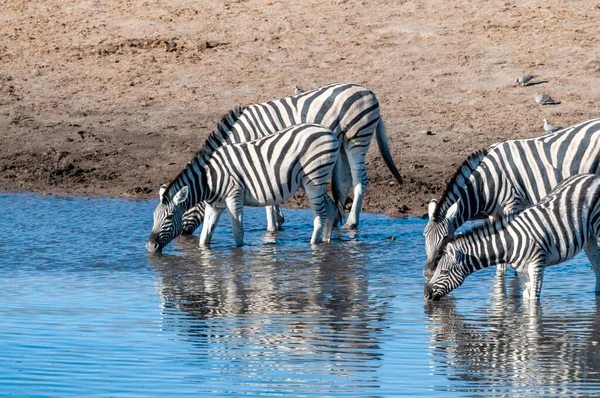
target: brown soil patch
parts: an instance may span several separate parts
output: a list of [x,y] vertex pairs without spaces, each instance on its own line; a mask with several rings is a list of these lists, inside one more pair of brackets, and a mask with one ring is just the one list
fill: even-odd
[[[497,141],[540,135],[543,117],[565,127],[600,115],[600,7],[596,1],[565,2],[553,0],[547,2],[413,1],[287,1],[283,0],[185,1],[30,1],[10,0],[2,4],[0,34],[0,186],[5,191],[26,190],[58,194],[152,197],[160,184],[174,177],[214,128],[221,115],[233,107],[291,95],[294,84],[310,89],[334,82],[353,82],[365,85],[378,95],[390,137],[392,153],[406,181],[402,187],[394,183],[373,142],[366,164],[371,182],[365,196],[364,211],[423,215],[428,200],[439,195],[448,179],[468,153]],[[536,74],[542,83],[527,87],[514,87],[512,81],[523,72]],[[563,102],[555,106],[538,107],[532,97],[540,90]],[[290,202],[292,206],[303,206],[301,197]]]

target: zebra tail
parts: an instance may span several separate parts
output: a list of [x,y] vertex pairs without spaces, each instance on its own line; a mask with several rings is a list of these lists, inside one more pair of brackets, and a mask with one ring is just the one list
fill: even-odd
[[343,178],[341,174],[343,172],[339,169],[343,168],[338,163],[342,162],[341,157],[346,156],[342,149],[340,149],[340,153],[337,161],[332,172],[331,187],[332,194],[334,202],[337,208],[337,223],[342,224],[345,220],[345,203],[347,198],[342,191],[341,187],[342,185],[340,179]]
[[388,139],[385,126],[382,118],[380,117],[376,130],[376,136],[379,149],[382,156],[388,168],[397,180],[399,184],[403,184],[403,179],[396,167],[390,152],[389,147]]
[[[334,199],[335,204],[337,209],[337,214],[336,219],[340,221],[339,222],[341,225],[345,220],[345,203],[342,203],[341,199],[340,201],[339,199],[339,194],[338,196],[338,200]],[[335,198],[335,193],[334,196]]]

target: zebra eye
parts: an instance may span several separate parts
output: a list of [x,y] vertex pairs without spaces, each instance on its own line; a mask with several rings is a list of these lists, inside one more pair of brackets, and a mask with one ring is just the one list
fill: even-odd
[[441,271],[440,269],[440,274],[443,275],[448,275],[449,273],[450,272],[446,269],[442,269]]

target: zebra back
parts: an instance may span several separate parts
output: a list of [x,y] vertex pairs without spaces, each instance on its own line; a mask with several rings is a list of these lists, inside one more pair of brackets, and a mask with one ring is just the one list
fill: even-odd
[[[301,186],[311,184],[324,187],[327,183],[338,155],[340,145],[334,133],[319,124],[302,123],[283,130],[275,134],[251,141],[228,145],[218,148],[206,161],[206,189],[205,200],[210,203],[221,200],[234,187],[243,186],[250,205],[260,206],[276,204],[288,199]],[[203,160],[207,159],[199,155]]]

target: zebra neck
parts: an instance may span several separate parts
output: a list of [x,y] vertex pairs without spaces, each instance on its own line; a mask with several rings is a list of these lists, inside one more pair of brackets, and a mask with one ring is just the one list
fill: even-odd
[[200,202],[206,200],[206,189],[207,173],[204,161],[201,157],[197,156],[187,164],[186,168],[182,170],[179,174],[169,185],[167,192],[167,197],[172,199],[184,186],[188,186],[188,196],[183,209],[186,211]]
[[470,273],[492,266],[509,263],[511,256],[511,252],[510,247],[507,251],[506,245],[503,244],[505,230],[498,230],[494,225],[488,225],[488,228],[479,228],[477,233],[467,233],[459,238],[455,244],[457,248],[462,254],[462,262],[467,268]]

